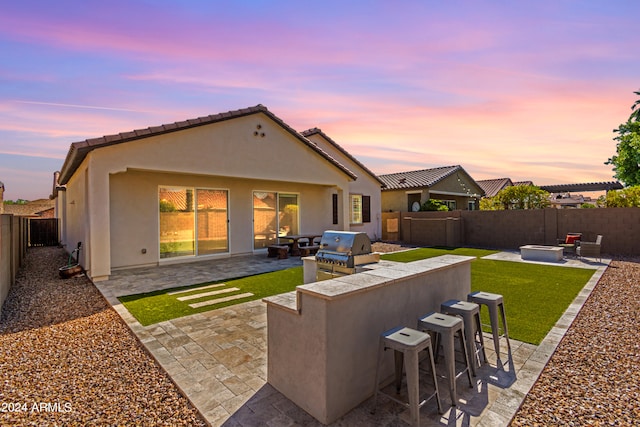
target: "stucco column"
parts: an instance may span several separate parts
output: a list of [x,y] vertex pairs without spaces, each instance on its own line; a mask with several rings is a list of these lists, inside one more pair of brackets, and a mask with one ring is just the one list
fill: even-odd
[[339,187],[339,195],[342,194],[342,220],[343,228],[346,232],[350,230],[351,218],[351,214],[350,195],[348,187],[345,188]]
[[87,262],[88,273],[94,281],[106,280],[111,273],[110,244],[110,236],[109,171],[101,168],[99,162],[91,161],[87,176],[86,189],[87,210],[86,215],[87,242],[82,242],[85,247],[85,255]]

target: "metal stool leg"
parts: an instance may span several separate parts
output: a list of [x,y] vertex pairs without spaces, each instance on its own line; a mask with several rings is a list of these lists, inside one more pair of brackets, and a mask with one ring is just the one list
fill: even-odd
[[494,346],[498,361],[500,358],[499,338],[500,336],[499,328],[499,324],[498,313],[496,307],[492,305],[489,305],[488,308],[489,309],[490,321],[492,329],[492,333],[494,342]]
[[504,303],[500,303],[499,306],[501,314],[502,322],[503,326],[504,336],[506,340],[509,353],[511,353],[510,341],[509,340],[508,329],[505,312],[504,305]]
[[[489,362],[488,361],[486,354],[484,340],[481,320],[479,312],[475,316],[476,329],[475,333],[479,336],[480,348],[479,350],[485,363]],[[481,355],[477,355],[478,352],[474,351],[474,359],[476,356],[479,360]],[[475,334],[474,336],[474,349],[475,351]]]

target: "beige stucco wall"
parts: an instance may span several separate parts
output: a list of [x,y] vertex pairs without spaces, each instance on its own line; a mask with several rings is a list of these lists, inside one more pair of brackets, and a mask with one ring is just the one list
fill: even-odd
[[339,160],[343,164],[358,175],[358,179],[349,183],[349,193],[354,194],[369,195],[371,198],[371,223],[351,224],[349,226],[350,231],[366,232],[372,240],[380,239],[382,234],[381,218],[382,206],[381,183],[347,156],[346,156],[332,144],[326,140],[319,134],[315,134],[307,137],[334,158]]
[[422,202],[426,201],[429,198],[427,190],[389,190],[387,191],[382,191],[381,196],[382,211],[387,212],[393,212],[397,211],[406,212],[408,209],[408,194],[420,193]]
[[[90,246],[87,241],[89,233],[87,225],[87,220],[88,212],[87,207],[86,192],[87,160],[78,169],[67,185],[67,190],[62,197],[65,199],[64,206],[60,207],[65,215],[61,221],[62,227],[61,242],[69,253],[77,247],[77,242],[82,242],[83,247],[81,252],[80,261],[84,268],[90,270],[90,258],[89,256]],[[58,194],[58,199],[62,196]]]
[[[256,180],[198,175],[182,175],[142,171],[128,171],[123,173],[112,175],[110,183],[111,249],[112,268],[118,268],[157,263],[160,257],[159,248],[158,186],[180,186],[228,190],[229,240],[229,254],[251,253],[253,249],[253,191],[266,191],[297,194],[299,198],[300,232],[321,232],[332,227],[331,195],[333,187],[290,182]],[[174,262],[175,258],[167,261]]]
[[[300,192],[301,233],[341,227],[348,223],[349,176],[332,164],[264,114],[260,113],[230,120],[105,147],[90,152],[67,184],[65,230],[65,242],[70,251],[79,240],[83,242],[86,270],[95,281],[108,278],[112,268],[159,262],[157,245],[158,233],[157,190],[159,185],[199,185],[230,190],[231,254],[250,252],[252,240],[244,238],[252,233],[252,213],[249,202],[252,190]],[[331,225],[331,192],[337,192],[341,198],[341,225]],[[140,251],[147,248],[146,257]]]

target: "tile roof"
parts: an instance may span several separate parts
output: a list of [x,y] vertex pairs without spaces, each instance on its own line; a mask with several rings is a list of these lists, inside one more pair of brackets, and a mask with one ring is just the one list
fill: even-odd
[[347,151],[323,132],[320,128],[315,127],[301,132],[302,136],[308,137],[316,134],[321,136],[328,142],[344,155],[359,166],[361,168],[368,174],[379,182],[383,187],[386,184],[375,174],[371,171],[363,164],[354,157]]
[[404,172],[379,175],[380,180],[387,186],[382,190],[412,189],[417,188],[430,187],[451,175],[459,171],[463,171],[462,166],[457,165]]
[[510,178],[499,178],[498,179],[494,179],[480,180],[476,181],[480,187],[485,191],[486,197],[494,197],[498,192],[506,187],[514,185]]
[[26,203],[22,204],[4,204],[4,214],[12,214],[16,216],[27,216],[31,217],[38,216],[42,216],[44,212],[55,208],[55,201],[48,199],[37,199],[39,200],[30,201]]
[[73,175],[88,153],[95,149],[110,146],[144,138],[192,128],[259,113],[265,114],[300,141],[315,151],[354,180],[358,179],[357,175],[312,142],[296,131],[262,105],[258,104],[256,106],[183,121],[114,134],[72,143],[60,172],[58,185],[65,185]]

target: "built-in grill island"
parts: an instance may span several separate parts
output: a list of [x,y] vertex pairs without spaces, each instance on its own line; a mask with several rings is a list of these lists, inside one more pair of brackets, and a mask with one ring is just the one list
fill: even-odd
[[316,268],[316,280],[319,281],[356,273],[364,265],[379,262],[380,258],[379,253],[371,253],[371,242],[367,234],[362,232],[336,231],[330,230],[323,233],[320,244],[320,248],[316,254],[315,258]]

